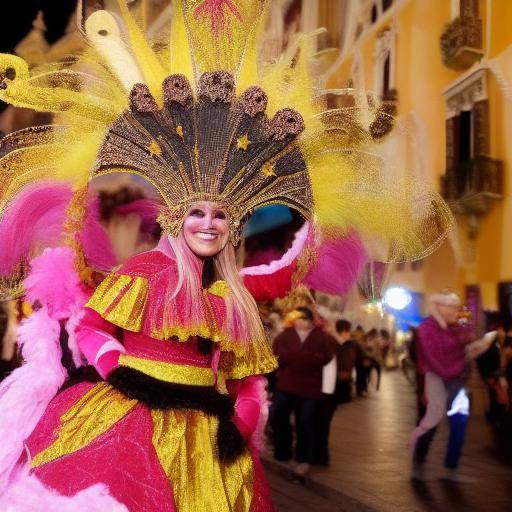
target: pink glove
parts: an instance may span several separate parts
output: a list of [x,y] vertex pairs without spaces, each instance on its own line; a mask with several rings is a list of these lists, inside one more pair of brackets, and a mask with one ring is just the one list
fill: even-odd
[[99,374],[105,379],[109,375],[111,371],[119,366],[119,357],[121,353],[120,351],[109,351],[104,354],[100,357],[98,359],[95,366]]
[[119,365],[119,354],[126,352],[123,346],[113,335],[116,328],[91,309],[86,308],[85,313],[76,330],[77,342],[82,352],[90,364],[94,365],[101,377],[106,378],[111,371]]
[[261,424],[262,429],[266,421],[268,407],[267,404],[265,386],[266,382],[263,376],[253,376],[237,381],[229,381],[228,388],[232,395],[236,396],[235,405],[235,414],[233,421],[245,439],[247,440],[251,438]]

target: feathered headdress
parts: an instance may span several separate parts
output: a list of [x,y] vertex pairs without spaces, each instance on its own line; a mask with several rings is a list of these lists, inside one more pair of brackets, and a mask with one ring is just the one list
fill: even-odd
[[[447,205],[431,187],[398,163],[386,144],[387,135],[393,123],[390,113],[376,96],[350,89],[327,91],[320,89],[314,78],[314,36],[300,34],[278,59],[270,63],[258,59],[258,43],[264,27],[266,1],[255,0],[174,0],[170,39],[149,40],[123,0],[119,0],[116,15],[96,10],[83,24],[87,45],[82,55],[59,63],[31,68],[20,57],[0,54],[0,99],[12,104],[54,114],[54,125],[13,133],[0,142],[0,168],[4,175],[0,187],[0,214],[4,212],[26,186],[41,179],[70,181],[77,193],[70,203],[69,215],[77,221],[84,187],[97,175],[113,172],[130,172],[144,177],[158,189],[164,202],[159,219],[165,230],[176,236],[190,203],[205,199],[223,203],[230,217],[232,243],[237,243],[243,221],[255,207],[278,202],[295,209],[313,223],[318,241],[358,235],[372,259],[384,261],[412,260],[426,256],[440,245],[453,221]],[[340,107],[328,107],[327,96],[338,98]],[[77,222],[67,223],[68,229],[76,229]]]

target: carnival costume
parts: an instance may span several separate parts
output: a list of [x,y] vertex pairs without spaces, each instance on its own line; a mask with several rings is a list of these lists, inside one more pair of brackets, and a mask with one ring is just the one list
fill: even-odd
[[[36,496],[49,510],[212,511],[253,511],[273,510],[257,452],[257,435],[266,421],[261,376],[277,367],[259,320],[232,306],[237,297],[228,283],[243,280],[243,301],[255,312],[255,301],[280,297],[302,281],[315,288],[340,294],[352,284],[367,259],[398,261],[424,257],[441,243],[452,221],[446,205],[430,188],[392,164],[378,148],[392,125],[391,116],[375,96],[351,90],[331,91],[349,106],[326,109],[326,93],[314,81],[313,35],[299,35],[282,56],[272,63],[258,62],[257,55],[264,19],[265,1],[189,0],[174,2],[170,41],[148,40],[123,0],[118,0],[118,16],[96,10],[82,25],[89,45],[82,55],[54,65],[30,69],[18,56],[0,55],[0,98],[15,105],[52,113],[55,124],[16,132],[1,140],[0,165],[4,174],[0,190],[1,277],[5,297],[23,294],[37,309],[20,328],[19,340],[27,363],[8,378],[0,389],[0,407],[13,413],[0,423],[0,435],[9,447],[0,449],[0,503],[31,511],[30,496]],[[203,285],[203,260],[179,257],[179,236],[185,216],[194,202],[207,200],[220,205],[228,212],[231,245],[239,246],[245,219],[258,207],[278,203],[296,210],[307,220],[281,260],[243,270],[224,269],[222,279]],[[95,213],[97,206],[88,183],[98,175],[123,171],[144,177],[159,191],[162,201],[158,219],[164,233],[156,249],[136,255],[115,269],[115,258]],[[105,380],[99,383],[83,382],[57,393],[65,381],[58,336],[67,333],[75,367],[89,361]]]

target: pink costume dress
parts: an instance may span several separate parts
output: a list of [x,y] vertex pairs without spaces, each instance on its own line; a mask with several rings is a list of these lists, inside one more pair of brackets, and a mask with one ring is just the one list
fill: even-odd
[[[218,281],[200,296],[202,322],[193,325],[181,291],[170,304],[161,299],[170,285],[172,290],[177,280],[176,263],[167,239],[163,237],[157,249],[133,257],[101,283],[89,301],[77,330],[77,339],[83,353],[106,380],[99,383],[82,382],[56,396],[27,442],[27,451],[34,474],[46,485],[68,497],[98,482],[107,483],[111,495],[131,511],[187,512],[206,511],[273,511],[268,489],[252,434],[261,420],[261,375],[275,369],[276,361],[265,339],[243,345],[224,329],[226,282]],[[257,299],[286,294],[297,264],[290,256],[279,265],[261,266],[245,272],[244,282]],[[172,325],[164,324],[164,308],[168,308],[166,318],[173,318]]]

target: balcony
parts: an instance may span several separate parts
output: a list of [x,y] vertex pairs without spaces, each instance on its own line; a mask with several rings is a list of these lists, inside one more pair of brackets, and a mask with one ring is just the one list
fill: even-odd
[[481,155],[461,164],[454,170],[448,170],[442,178],[442,195],[455,213],[468,216],[471,236],[476,236],[478,229],[478,218],[487,213],[492,205],[493,201],[501,198],[503,191],[503,168],[502,161]]
[[466,17],[462,19],[458,18],[452,21],[446,28],[441,36],[440,42],[443,64],[450,68],[458,70],[466,69],[481,59],[484,54],[482,47],[482,23],[481,19],[474,17]]

